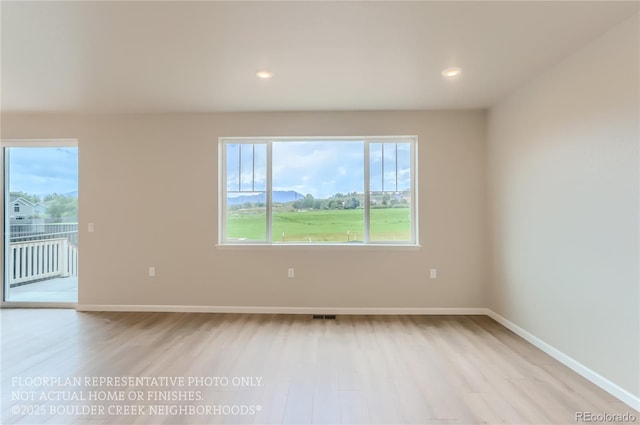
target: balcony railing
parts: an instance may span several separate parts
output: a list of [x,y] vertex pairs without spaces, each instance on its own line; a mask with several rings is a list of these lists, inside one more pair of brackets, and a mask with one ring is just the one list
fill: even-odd
[[18,242],[38,240],[62,238],[65,238],[77,246],[78,223],[45,223],[41,221],[35,220],[27,223],[20,223],[12,222],[10,225],[10,238],[11,242]]
[[13,287],[41,280],[64,277],[77,276],[78,269],[77,224],[68,224],[11,225],[11,240],[9,244],[9,286]]

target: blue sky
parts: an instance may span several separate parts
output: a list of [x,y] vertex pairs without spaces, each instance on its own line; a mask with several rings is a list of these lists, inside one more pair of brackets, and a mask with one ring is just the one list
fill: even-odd
[[[363,192],[364,170],[364,145],[362,141],[350,141],[322,142],[307,141],[303,142],[274,142],[272,146],[273,164],[273,189],[282,191],[293,190],[304,195],[310,193],[317,198],[327,198],[337,193]],[[39,148],[9,148],[10,166],[10,191],[21,191],[42,196],[52,193],[67,193],[77,191],[78,171],[77,147]],[[396,143],[384,143],[384,161],[381,143],[370,143],[370,176],[371,190],[382,191],[383,174],[381,169],[384,162],[384,190],[391,191],[399,190],[409,189],[410,184],[410,143],[398,143],[398,161],[396,174]],[[236,145],[228,145],[227,171],[228,179],[228,190],[238,190],[238,146],[242,149],[242,171],[241,182],[243,191],[264,191],[266,187],[266,144],[249,145]]]
[[[273,191],[293,190],[304,195],[309,193],[318,198],[327,198],[337,193],[363,192],[364,172],[364,145],[363,141],[315,142],[311,141],[301,142],[276,142],[272,143],[273,167]],[[240,186],[243,191],[264,191],[266,186],[266,144],[227,145],[227,189],[234,192]],[[384,157],[382,153],[383,143],[370,143],[370,172],[371,190],[382,191],[383,181],[383,161],[384,163],[384,191],[392,191],[399,190],[409,189],[410,185],[410,143],[398,143],[398,158],[396,174],[396,143],[384,143]],[[239,176],[239,164],[238,149],[242,149],[241,174]]]
[[45,147],[31,148],[14,147],[8,148],[10,173],[9,180],[9,191],[20,191],[41,196],[53,193],[62,194],[77,191],[78,183],[78,156],[76,147]]

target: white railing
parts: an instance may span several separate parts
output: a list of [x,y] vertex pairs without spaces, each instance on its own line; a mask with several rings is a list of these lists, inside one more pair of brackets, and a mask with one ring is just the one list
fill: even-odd
[[22,242],[11,242],[9,248],[9,285],[13,286],[26,283],[31,281],[62,277],[77,276],[78,262],[78,252],[77,247],[64,238]]
[[33,220],[27,223],[15,222],[11,222],[10,227],[10,236],[11,242],[15,242],[38,241],[46,239],[53,239],[66,238],[72,243],[77,244],[78,225],[76,222],[62,223],[44,223],[42,220],[38,221]]

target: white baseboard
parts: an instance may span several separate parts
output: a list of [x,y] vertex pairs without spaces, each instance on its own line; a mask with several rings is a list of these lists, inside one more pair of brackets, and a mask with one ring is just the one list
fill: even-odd
[[640,398],[617,385],[554,347],[500,315],[487,308],[487,315],[502,325],[552,357],[596,385],[609,393],[637,411],[640,411]]
[[181,312],[204,313],[238,313],[261,314],[329,314],[352,315],[488,315],[488,310],[484,308],[370,308],[348,307],[291,307],[249,306],[193,306],[159,305],[93,305],[81,304],[76,307],[76,311],[99,311],[122,312]]

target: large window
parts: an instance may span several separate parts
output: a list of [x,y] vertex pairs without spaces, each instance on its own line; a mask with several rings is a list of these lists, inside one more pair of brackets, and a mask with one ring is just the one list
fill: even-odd
[[381,137],[377,138],[301,138],[273,139],[223,138],[220,142],[220,244],[417,244],[416,153],[417,145],[415,137]]

